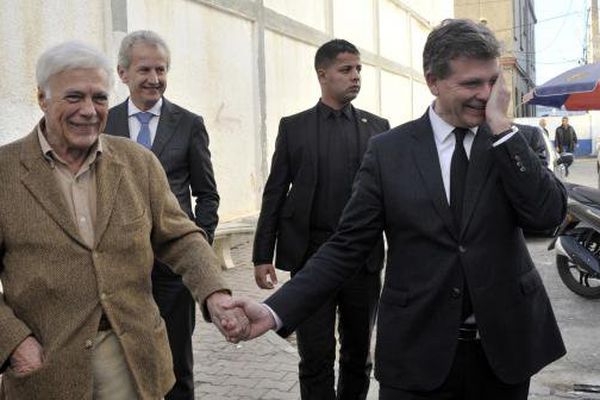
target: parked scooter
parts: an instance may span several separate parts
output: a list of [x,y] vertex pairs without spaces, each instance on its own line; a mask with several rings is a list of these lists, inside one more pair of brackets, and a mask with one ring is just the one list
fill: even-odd
[[567,216],[557,231],[554,239],[549,246],[549,250],[556,249],[556,262],[559,275],[564,284],[572,291],[581,296],[592,299],[600,299],[600,190],[584,186],[563,182],[568,194]]

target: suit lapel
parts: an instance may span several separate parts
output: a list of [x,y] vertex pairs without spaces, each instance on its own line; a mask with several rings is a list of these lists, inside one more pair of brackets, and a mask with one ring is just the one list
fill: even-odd
[[104,149],[101,157],[97,160],[96,169],[97,197],[97,203],[96,205],[97,211],[94,236],[95,238],[95,247],[101,240],[103,235],[107,228],[110,217],[115,206],[116,195],[118,192],[118,187],[123,174],[123,165],[116,161],[112,155],[112,150],[105,140],[103,144]]
[[308,120],[306,125],[303,126],[308,127],[306,136],[307,140],[307,146],[308,150],[307,155],[310,160],[313,179],[313,181],[316,185],[318,174],[319,143],[319,120],[320,116],[316,105],[308,114]]
[[130,138],[129,124],[128,107],[128,99],[114,108],[110,111],[106,131],[114,135],[123,137]]
[[463,210],[461,235],[465,232],[472,217],[478,198],[491,170],[491,155],[490,151],[491,147],[491,133],[488,127],[484,123],[479,129],[475,137],[471,151],[465,192],[465,196],[463,202]]
[[164,149],[167,143],[175,133],[176,129],[175,129],[181,117],[181,112],[175,109],[172,104],[163,97],[163,104],[155,138],[152,145],[152,150],[158,157]]
[[373,131],[369,122],[370,122],[361,112],[361,111],[353,107],[355,114],[356,122],[358,131],[359,139],[359,154],[364,154],[366,150],[368,142],[373,133]]
[[452,214],[447,200],[441,173],[441,169],[433,132],[427,112],[426,114],[417,121],[417,126],[412,134],[414,141],[414,146],[412,150],[413,158],[421,176],[435,208],[449,231],[456,239],[457,235]]
[[21,161],[27,171],[21,178],[22,183],[46,212],[68,236],[86,248],[88,247],[79,233],[78,227],[75,224],[67,206],[66,200],[57,183],[53,172],[48,162],[44,157],[41,150],[37,136],[37,128],[25,139],[21,156]]

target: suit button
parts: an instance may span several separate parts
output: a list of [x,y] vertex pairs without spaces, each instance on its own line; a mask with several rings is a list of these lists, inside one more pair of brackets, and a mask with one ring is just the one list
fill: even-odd
[[460,244],[458,248],[460,253],[465,253],[467,252],[467,248],[461,245]]
[[91,339],[87,339],[89,340],[86,340],[84,345],[86,349],[91,349],[93,346],[93,341]]
[[521,172],[525,172],[526,170],[526,168],[522,166],[521,166],[519,170]]
[[520,161],[521,159],[521,158],[518,154],[514,156],[514,158],[516,161]]
[[460,288],[454,287],[451,291],[451,297],[455,299],[456,299],[460,298],[462,293]]

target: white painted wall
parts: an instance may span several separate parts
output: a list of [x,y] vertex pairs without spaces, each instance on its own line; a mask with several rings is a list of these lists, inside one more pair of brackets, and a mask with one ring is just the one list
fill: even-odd
[[[221,197],[220,218],[226,220],[257,212],[261,199],[263,153],[270,164],[279,118],[304,110],[316,104],[320,92],[313,65],[316,46],[269,30],[265,31],[264,99],[261,94],[255,22],[238,14],[203,4],[201,0],[125,0],[128,31],[150,29],[162,34],[172,49],[172,62],[166,95],[170,100],[203,116],[209,133],[217,183]],[[112,0],[0,0],[0,41],[3,45],[3,60],[0,67],[0,145],[27,134],[41,116],[35,97],[35,63],[41,52],[50,46],[69,39],[82,40],[104,51],[116,66],[118,46],[126,32],[114,31],[112,24]],[[410,71],[421,71],[422,46],[431,27],[452,14],[453,2],[445,0],[333,0],[329,11],[330,0],[264,0],[263,4],[276,14],[285,16],[329,36],[347,39],[372,55],[380,56]],[[390,119],[392,126],[420,116],[433,99],[420,78],[400,75],[367,63],[363,57],[362,89],[354,105]],[[119,82],[111,99],[113,105],[127,98],[127,88]],[[261,106],[265,105],[266,142],[261,136]],[[223,1],[224,8],[235,1]]]
[[326,2],[322,0],[303,0],[299,1],[281,0],[264,0],[264,5],[272,10],[297,21],[321,31],[327,31],[326,10]]
[[109,35],[111,28],[106,19],[106,2],[99,0],[84,2],[76,0],[0,0],[0,43],[2,43],[2,62],[0,62],[0,117],[0,145],[21,137],[30,132],[42,115],[36,101],[35,67],[36,60],[44,50],[63,41],[76,39],[83,40],[105,51],[110,48]]

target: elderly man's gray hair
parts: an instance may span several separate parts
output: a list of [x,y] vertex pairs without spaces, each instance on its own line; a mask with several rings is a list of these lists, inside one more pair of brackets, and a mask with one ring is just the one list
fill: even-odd
[[130,33],[123,38],[118,55],[118,65],[123,68],[128,69],[131,63],[131,50],[134,45],[141,43],[153,46],[161,47],[164,50],[167,61],[167,70],[170,65],[170,51],[165,41],[155,32],[148,30],[139,30]]
[[49,49],[44,52],[37,61],[36,72],[36,78],[38,87],[44,91],[46,98],[50,97],[49,86],[49,79],[54,75],[64,71],[76,69],[100,69],[105,71],[108,78],[109,88],[113,88],[114,78],[110,62],[105,55],[98,50],[86,44],[75,41],[69,41],[60,44]]

